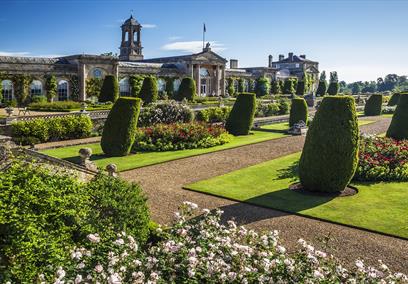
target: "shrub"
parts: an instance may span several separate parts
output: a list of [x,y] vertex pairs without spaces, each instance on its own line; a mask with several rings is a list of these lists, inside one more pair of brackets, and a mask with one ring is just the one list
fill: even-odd
[[255,114],[255,117],[262,117],[273,116],[279,114],[280,110],[279,105],[278,103],[272,103],[264,104],[266,103],[257,102],[257,106]]
[[280,82],[281,81],[275,80],[273,82],[272,80],[271,89],[271,93],[277,95],[277,94],[281,94],[282,92]]
[[279,110],[278,114],[281,115],[287,114],[289,113],[290,105],[290,100],[282,98],[280,100],[279,98],[278,104]]
[[[54,102],[40,101],[38,102],[34,102],[30,104],[28,106],[30,110],[43,111],[68,111],[77,110],[81,108],[81,103],[72,101],[60,101]],[[38,98],[40,97],[35,97]]]
[[304,121],[307,125],[308,119],[308,108],[305,99],[301,98],[293,98],[292,101],[290,110],[289,125],[291,127],[296,123],[300,122],[298,121]]
[[296,90],[296,94],[299,96],[304,96],[304,95],[306,91],[305,81],[303,80],[302,80],[298,82]]
[[259,77],[256,81],[256,95],[257,97],[261,97],[269,94],[270,90],[270,84],[269,80],[265,77]]
[[297,83],[297,79],[293,78],[289,78],[284,81],[283,92],[283,94],[295,94],[296,90]]
[[248,135],[253,123],[256,107],[256,103],[255,94],[251,93],[242,93],[238,95],[238,96],[235,102],[228,118],[226,122],[226,130],[230,133],[234,135]]
[[56,77],[53,75],[51,75],[47,77],[46,82],[46,94],[48,101],[52,101],[53,98],[56,97],[57,93],[57,88],[58,86]]
[[228,78],[227,83],[228,83],[227,87],[227,91],[229,96],[234,96],[236,92],[235,87],[235,79],[233,78]]
[[397,107],[396,107],[394,115],[393,115],[391,123],[387,131],[386,136],[397,140],[408,139],[408,93],[406,94],[401,94],[399,100]]
[[142,87],[139,96],[142,100],[144,105],[147,105],[157,101],[158,95],[158,87],[156,78],[149,76],[144,78]]
[[390,138],[378,137],[366,137],[362,136],[360,140],[359,155],[359,163],[353,179],[359,181],[408,181],[408,140],[398,141]]
[[74,116],[68,116],[45,119],[36,119],[12,123],[11,129],[13,140],[24,145],[30,145],[52,141],[85,138],[90,136],[93,128],[92,120],[86,115],[76,115]]
[[115,76],[111,75],[106,75],[103,82],[100,92],[99,99],[100,102],[105,102],[109,101],[114,102],[118,99],[119,95],[119,87],[118,82]]
[[180,85],[179,90],[175,95],[175,99],[178,101],[183,101],[183,99],[185,99],[189,101],[194,101],[194,100],[196,96],[196,87],[195,82],[192,78],[188,77],[185,78],[184,77]]
[[123,156],[128,155],[135,138],[137,128],[137,124],[140,110],[141,101],[139,98],[123,97],[117,100],[110,111],[104,126],[101,142],[101,146],[104,153],[109,156]]
[[203,109],[197,112],[196,119],[198,121],[209,123],[214,123],[221,122],[225,123],[227,119],[232,108],[230,107],[212,107],[204,109]]
[[138,97],[139,94],[143,84],[144,78],[143,76],[137,75],[133,75],[129,76],[129,83],[132,97]]
[[324,97],[324,98],[315,116],[307,134],[299,165],[299,175],[301,183],[309,191],[336,192],[343,190],[350,181],[353,176],[357,166],[358,160],[358,150],[359,132],[353,97],[339,96]]
[[322,81],[319,81],[318,87],[316,93],[317,96],[325,96],[327,91],[327,84],[326,80]]
[[187,123],[193,121],[194,117],[194,113],[191,108],[186,105],[178,103],[174,101],[163,102],[157,103],[147,107],[145,107],[141,110],[138,122],[139,127],[143,127],[161,123],[168,124],[180,122],[181,123]]
[[[34,96],[31,98],[31,102],[34,103],[47,103],[47,97],[42,95],[38,96]],[[32,104],[28,105],[31,106],[31,105]]]
[[381,115],[382,110],[382,106],[383,98],[381,94],[374,94],[370,96],[366,103],[364,110],[364,114],[367,116],[374,116]]
[[394,93],[391,97],[389,101],[388,102],[388,106],[396,106],[398,103],[400,95],[400,93]]
[[94,97],[99,98],[100,94],[101,94],[101,90],[104,80],[101,78],[89,78],[87,79],[86,80],[86,94],[88,98]]
[[332,96],[336,96],[338,94],[339,90],[339,83],[337,82],[330,82],[329,86],[327,90],[327,94]]
[[202,148],[207,148],[227,143],[231,141],[231,136],[220,126],[207,126],[206,124],[194,123],[183,124],[160,124],[149,127],[140,129],[135,140],[132,150],[135,151],[167,151]]

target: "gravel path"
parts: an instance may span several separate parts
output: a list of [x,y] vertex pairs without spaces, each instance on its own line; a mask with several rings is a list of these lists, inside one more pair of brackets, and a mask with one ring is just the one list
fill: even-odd
[[[197,203],[201,208],[220,208],[224,210],[226,219],[234,218],[238,223],[260,230],[267,230],[276,229],[280,231],[282,240],[289,249],[293,249],[298,238],[303,238],[312,242],[317,246],[348,262],[360,258],[365,259],[368,263],[375,264],[378,258],[382,259],[394,269],[408,273],[408,241],[338,225],[289,214],[274,210],[232,201],[182,189],[183,185],[223,174],[295,152],[300,151],[304,142],[304,137],[295,136],[272,140],[260,143],[208,154],[183,159],[123,172],[121,176],[128,180],[140,182],[149,199],[149,204],[153,219],[162,224],[169,224],[178,205],[187,200]],[[385,132],[390,122],[389,118],[369,117],[368,120],[379,120],[375,123],[366,125],[361,127],[361,131],[369,134]],[[327,246],[322,240],[328,239]]]

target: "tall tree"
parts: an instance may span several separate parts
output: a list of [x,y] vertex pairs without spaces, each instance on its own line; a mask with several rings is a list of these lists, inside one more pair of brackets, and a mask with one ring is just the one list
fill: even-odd
[[339,89],[338,76],[336,71],[332,71],[334,72],[330,72],[330,83],[327,92],[330,95],[334,96],[338,94]]
[[326,74],[323,70],[320,76],[318,87],[316,93],[317,96],[325,96],[327,91],[327,87]]

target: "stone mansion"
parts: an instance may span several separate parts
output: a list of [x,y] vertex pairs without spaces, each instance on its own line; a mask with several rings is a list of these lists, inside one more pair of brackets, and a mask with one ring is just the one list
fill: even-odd
[[317,62],[306,59],[305,55],[297,56],[290,52],[287,58],[279,54],[279,61],[273,61],[273,56],[269,55],[266,66],[241,68],[237,65],[239,61],[231,58],[227,69],[227,60],[211,50],[210,44],[206,45],[201,52],[194,54],[160,58],[144,59],[142,49],[141,32],[142,26],[132,16],[121,25],[122,33],[119,56],[93,55],[82,54],[51,58],[20,57],[0,56],[0,70],[3,98],[5,100],[12,100],[18,87],[12,77],[19,75],[28,75],[30,79],[28,92],[30,96],[41,95],[46,95],[46,80],[47,76],[53,75],[57,78],[58,88],[56,100],[76,100],[83,101],[87,99],[86,86],[89,79],[96,78],[102,78],[106,75],[110,74],[118,77],[121,95],[129,95],[130,91],[129,76],[134,75],[153,75],[157,77],[159,90],[165,90],[166,77],[173,78],[173,89],[177,90],[183,77],[190,76],[196,81],[197,94],[204,96],[226,96],[226,86],[228,78],[243,79],[247,90],[249,85],[249,81],[264,75],[271,80],[283,80],[290,77],[302,77],[305,71],[317,82],[319,71]]

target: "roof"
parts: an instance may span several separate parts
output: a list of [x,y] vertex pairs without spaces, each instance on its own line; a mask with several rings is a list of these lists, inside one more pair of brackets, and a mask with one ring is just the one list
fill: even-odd
[[166,57],[154,58],[141,60],[140,62],[161,63],[173,63],[179,61],[183,61],[202,60],[202,56],[212,57],[214,59],[220,61],[224,63],[228,62],[226,59],[215,53],[209,50],[205,50],[203,51],[198,53],[187,55],[176,56]]
[[295,55],[294,54],[291,61],[289,57],[288,57],[278,61],[272,62],[275,63],[297,63],[305,62],[312,63],[318,63],[318,62],[303,58],[299,56]]
[[140,24],[137,20],[133,18],[133,15],[131,15],[130,18],[125,21],[123,25],[140,25]]
[[62,57],[51,58],[39,57],[24,57],[4,56],[0,56],[0,63],[4,63],[29,64],[70,64],[66,58]]

